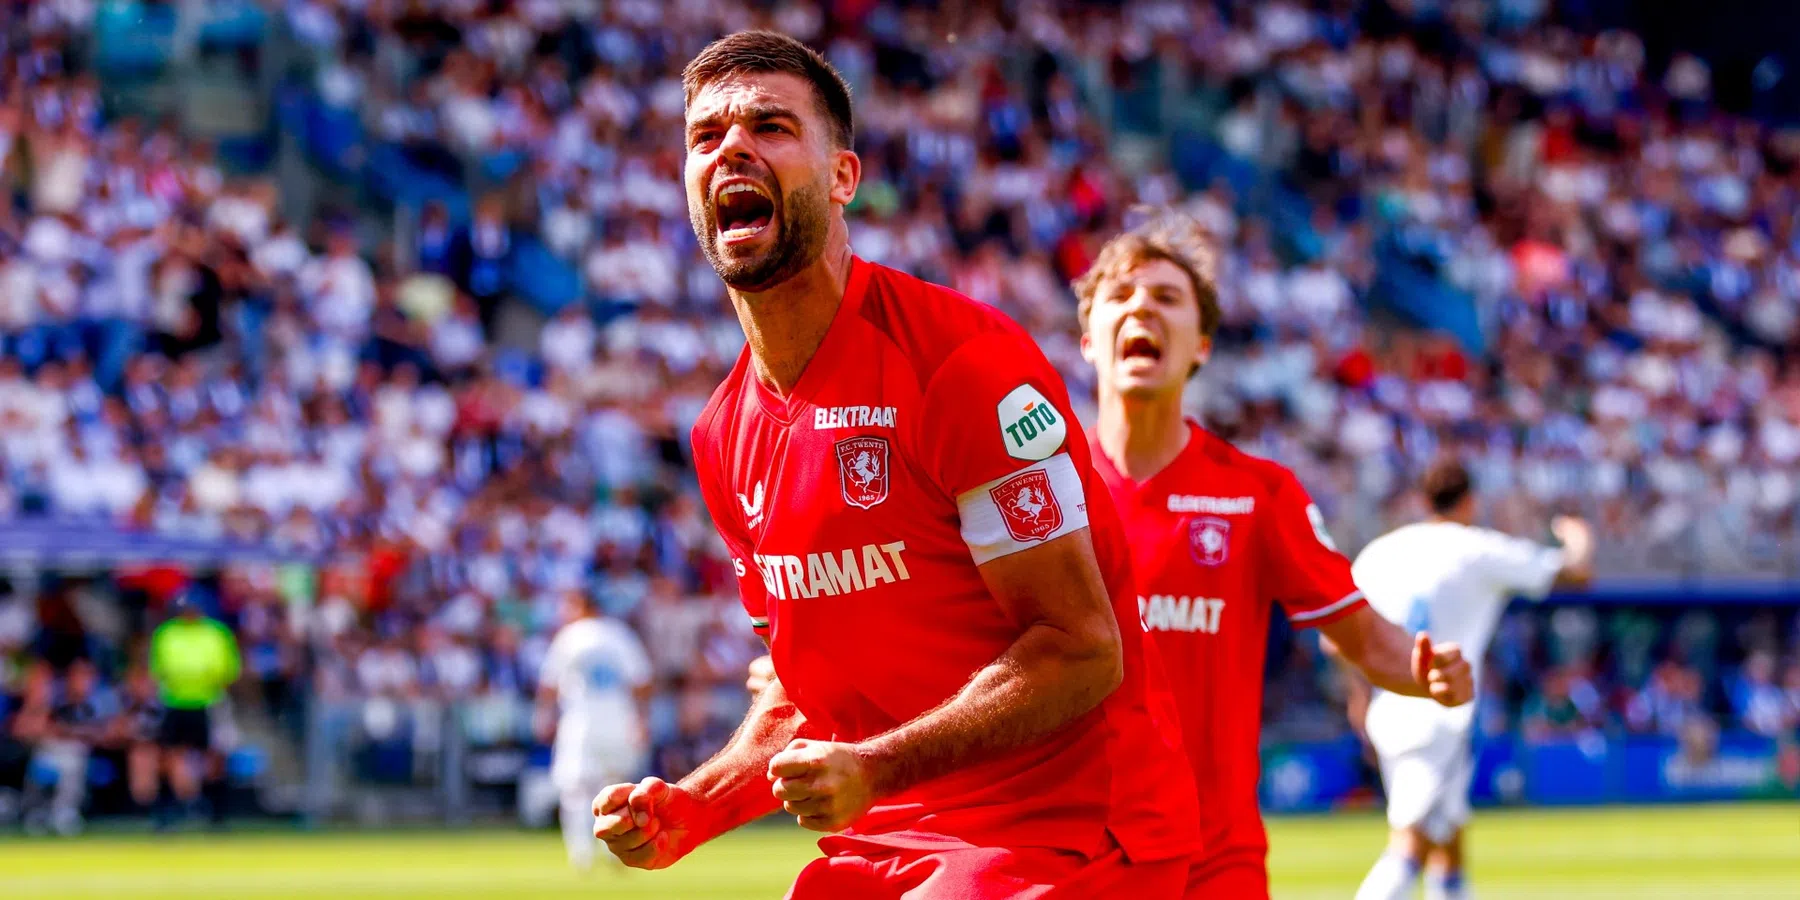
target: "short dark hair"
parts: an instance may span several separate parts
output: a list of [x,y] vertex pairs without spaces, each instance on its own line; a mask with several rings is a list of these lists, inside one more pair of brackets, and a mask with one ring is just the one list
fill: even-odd
[[604,610],[599,598],[589,591],[581,589],[573,589],[568,592],[567,597],[576,601],[583,613],[589,616],[595,616],[601,614]]
[[1431,465],[1424,474],[1420,485],[1434,514],[1443,515],[1450,513],[1470,495],[1473,489],[1472,479],[1466,467],[1457,459],[1445,459]]
[[685,67],[682,78],[685,102],[690,104],[701,89],[722,78],[743,74],[772,73],[791,74],[809,82],[813,87],[820,113],[831,123],[831,140],[836,148],[847,149],[853,145],[854,129],[850,89],[841,75],[821,54],[794,38],[772,31],[754,30],[735,33],[712,42]]

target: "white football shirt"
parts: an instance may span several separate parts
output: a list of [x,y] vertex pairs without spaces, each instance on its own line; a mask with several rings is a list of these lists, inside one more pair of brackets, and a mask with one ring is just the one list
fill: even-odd
[[[1506,604],[1515,594],[1539,600],[1548,592],[1564,563],[1563,551],[1488,529],[1436,521],[1404,526],[1371,542],[1353,563],[1352,576],[1375,612],[1411,633],[1428,632],[1434,644],[1457,643],[1479,686],[1483,659]],[[1474,702],[1447,709],[1433,701],[1378,691],[1370,706],[1367,727],[1377,749],[1422,738],[1435,726],[1448,725],[1465,733],[1473,721]],[[1381,734],[1398,729],[1406,734]]]
[[560,629],[550,644],[540,671],[539,682],[555,685],[563,719],[583,719],[623,730],[633,729],[639,717],[632,691],[650,681],[651,669],[643,644],[628,626],[613,619],[585,618],[572,622]]

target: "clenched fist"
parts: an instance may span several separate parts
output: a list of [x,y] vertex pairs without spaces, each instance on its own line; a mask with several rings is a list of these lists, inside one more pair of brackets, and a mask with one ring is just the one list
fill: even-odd
[[644,869],[661,869],[673,864],[701,842],[694,825],[701,811],[698,802],[682,788],[652,777],[635,784],[625,783],[608,786],[595,798],[593,808],[596,816],[595,837],[605,843],[609,850],[627,866]]
[[749,665],[746,686],[752,696],[761,694],[777,677],[771,655],[765,654],[753,660]]
[[810,830],[825,832],[841,831],[862,817],[874,804],[870,772],[852,744],[801,739],[793,741],[770,761],[768,772],[775,798],[782,801],[784,810],[796,817],[799,825]]
[[1411,661],[1414,680],[1427,689],[1431,698],[1445,707],[1458,706],[1470,701],[1474,695],[1472,669],[1455,643],[1445,643],[1434,647],[1428,635],[1422,632],[1416,635]]

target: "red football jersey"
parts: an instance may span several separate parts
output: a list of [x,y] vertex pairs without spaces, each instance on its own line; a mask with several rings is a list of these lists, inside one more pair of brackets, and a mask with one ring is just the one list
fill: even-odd
[[1352,580],[1350,562],[1334,548],[1317,509],[1292,473],[1275,463],[1247,455],[1190,422],[1190,442],[1173,462],[1141,484],[1124,479],[1095,443],[1091,452],[1122,518],[1134,559],[1141,622],[1160,656],[1182,720],[1185,742],[1199,794],[1204,864],[1227,854],[1264,854],[1267,846],[1257,803],[1260,718],[1270,603],[1279,601],[1295,627],[1315,627],[1348,614],[1366,603]]
[[853,263],[844,299],[821,345],[788,398],[779,397],[753,377],[748,348],[694,427],[694,453],[705,503],[734,558],[744,605],[759,633],[768,639],[779,679],[807,721],[806,736],[854,741],[880,734],[940,706],[1022,633],[988,592],[977,566],[1088,527],[1124,634],[1126,681],[1101,706],[1037,745],[959,771],[883,801],[852,829],[859,836],[915,840],[920,831],[989,846],[1052,847],[1090,854],[1104,850],[1108,831],[1134,860],[1189,855],[1197,846],[1196,817],[1176,723],[1148,707],[1161,673],[1146,664],[1136,602],[1123,533],[1059,378],[1027,334],[998,312],[949,290],[857,258]]

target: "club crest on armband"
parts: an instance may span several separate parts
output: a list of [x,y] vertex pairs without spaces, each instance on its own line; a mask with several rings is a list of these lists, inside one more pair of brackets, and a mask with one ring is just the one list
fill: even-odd
[[885,501],[889,493],[889,443],[884,437],[856,437],[839,441],[834,445],[843,496],[846,504],[867,510]]
[[1190,547],[1194,560],[1201,565],[1214,566],[1222,564],[1228,556],[1231,524],[1228,520],[1213,516],[1199,516],[1190,520],[1188,524]]
[[1052,491],[1048,473],[1039,469],[1019,473],[990,489],[990,496],[1002,515],[1006,527],[1013,540],[1028,542],[1044,540],[1063,526],[1063,513]]

